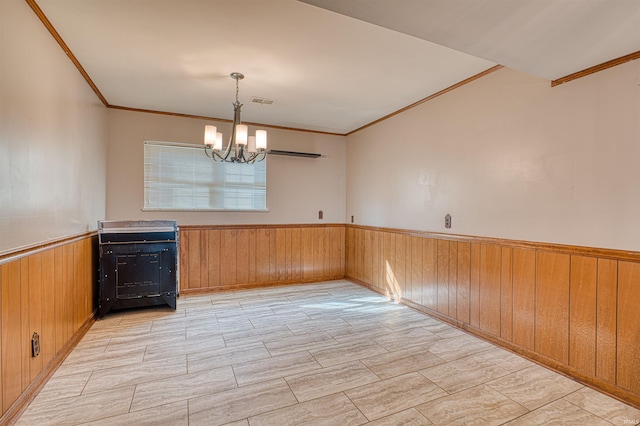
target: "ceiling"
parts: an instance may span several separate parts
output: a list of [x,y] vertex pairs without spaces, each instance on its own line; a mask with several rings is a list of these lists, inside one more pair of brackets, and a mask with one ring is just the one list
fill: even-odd
[[[345,134],[499,64],[552,80],[640,50],[640,0],[165,0],[35,0],[110,105],[231,120],[236,83],[228,75],[240,71],[246,78],[239,82],[244,121],[332,133]],[[275,101],[269,106],[250,101],[253,96]]]

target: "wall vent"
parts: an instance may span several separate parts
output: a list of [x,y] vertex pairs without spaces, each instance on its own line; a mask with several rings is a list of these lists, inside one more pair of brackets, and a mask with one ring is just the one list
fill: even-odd
[[249,100],[253,103],[257,103],[263,105],[271,105],[275,102],[272,100],[260,97],[253,97]]
[[322,154],[314,153],[296,152],[292,151],[274,150],[273,149],[266,152],[271,155],[293,156],[297,157],[314,158],[318,158],[322,156]]

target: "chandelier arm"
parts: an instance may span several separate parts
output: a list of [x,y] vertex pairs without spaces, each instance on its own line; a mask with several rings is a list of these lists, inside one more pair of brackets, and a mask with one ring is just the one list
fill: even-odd
[[258,157],[262,154],[266,154],[263,152],[256,152],[252,154],[251,155],[247,160],[247,164],[253,164],[257,161],[262,161],[262,159],[258,160]]
[[[205,153],[207,157],[217,162],[222,161],[224,161],[222,156],[221,158],[219,153],[205,145],[204,150]],[[219,158],[220,160],[217,159]]]

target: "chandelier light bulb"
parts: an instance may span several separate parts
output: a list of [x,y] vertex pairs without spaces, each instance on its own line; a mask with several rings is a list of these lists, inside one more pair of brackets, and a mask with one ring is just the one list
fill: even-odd
[[204,144],[209,146],[211,147],[215,145],[216,139],[216,134],[217,130],[216,126],[210,125],[206,125],[205,127]]
[[248,143],[247,148],[248,152],[252,153],[256,153],[257,152],[256,147],[256,136],[248,136]]
[[214,143],[213,149],[219,151],[222,149],[223,135],[221,132],[216,132],[215,145]]
[[248,125],[239,124],[237,125],[236,126],[236,141],[235,141],[237,145],[247,145],[248,137]]
[[256,147],[258,151],[262,151],[266,150],[267,146],[267,132],[264,130],[258,130],[257,129],[255,139],[256,137]]

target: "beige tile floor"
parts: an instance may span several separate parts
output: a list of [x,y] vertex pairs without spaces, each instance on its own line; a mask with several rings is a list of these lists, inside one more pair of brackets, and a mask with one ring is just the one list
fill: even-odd
[[515,355],[345,280],[325,283],[180,297],[177,310],[159,308],[114,312],[97,321],[17,422],[21,425],[290,425],[503,425],[640,425],[640,411]]

